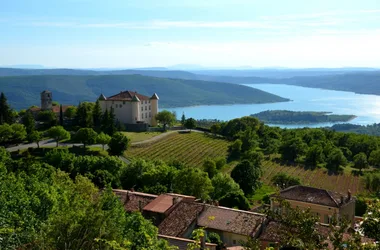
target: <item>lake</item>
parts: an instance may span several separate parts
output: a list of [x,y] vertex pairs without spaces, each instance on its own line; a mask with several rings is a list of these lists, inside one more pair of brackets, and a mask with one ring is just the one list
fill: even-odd
[[[280,84],[243,84],[255,88],[293,100],[289,102],[262,104],[246,104],[224,105],[207,105],[187,107],[171,108],[166,110],[177,112],[178,120],[184,111],[186,117],[192,117],[196,119],[210,119],[229,120],[246,116],[268,110],[312,111],[321,111],[332,112],[335,114],[342,114],[355,115],[358,117],[348,122],[354,124],[366,125],[380,122],[380,96],[372,95],[357,94],[352,92],[337,91],[303,87]],[[320,124],[275,125],[277,126],[290,128],[305,127],[321,127],[334,125],[331,123],[318,123]]]

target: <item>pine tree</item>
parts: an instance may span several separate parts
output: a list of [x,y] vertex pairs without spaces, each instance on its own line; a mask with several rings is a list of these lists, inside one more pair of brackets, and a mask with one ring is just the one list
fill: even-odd
[[93,122],[95,129],[96,130],[100,128],[101,124],[101,116],[102,114],[100,105],[99,100],[97,100],[93,109],[92,114],[93,118]]
[[8,104],[4,93],[2,92],[1,91],[0,100],[0,125],[7,123],[9,124],[13,123],[13,119],[12,110]]
[[112,136],[116,131],[117,133],[116,120],[114,112],[114,109],[111,107],[109,114],[109,119],[108,117],[109,121],[108,122],[109,126],[108,130],[108,134]]
[[186,119],[184,112],[183,113],[181,119],[181,123],[183,127],[185,125]]
[[77,110],[76,119],[78,125],[83,128],[91,128],[93,125],[92,111],[92,107],[88,104],[90,103],[83,102],[85,103],[80,103]]

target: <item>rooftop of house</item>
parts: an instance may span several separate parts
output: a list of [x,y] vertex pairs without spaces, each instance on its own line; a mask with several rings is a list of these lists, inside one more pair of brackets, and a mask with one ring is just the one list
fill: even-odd
[[253,236],[257,233],[261,226],[261,224],[265,219],[267,215],[224,207],[218,206],[206,205],[203,211],[198,218],[197,222],[198,226],[206,227],[212,229],[243,235],[249,236]]
[[106,98],[102,93],[98,99],[100,100],[115,101],[140,101],[153,99],[151,100],[157,100],[159,99],[156,93],[153,94],[152,97],[146,96],[133,91],[121,91],[121,92],[117,94]]
[[158,227],[160,234],[168,235],[170,236],[181,237],[193,223],[202,211],[205,205],[201,203],[192,202],[186,201],[180,201],[167,217],[162,221]]
[[166,213],[171,207],[177,203],[182,200],[186,200],[193,201],[195,200],[195,197],[191,196],[181,195],[177,194],[169,193],[167,194],[162,194],[160,195],[155,199],[144,207],[144,210],[147,211],[159,213]]
[[121,190],[115,189],[113,191],[120,199],[126,211],[132,212],[137,211],[139,211],[148,204],[159,196],[155,195],[144,193],[125,190]]
[[293,186],[285,189],[281,191],[279,195],[273,195],[287,200],[292,200],[310,203],[339,208],[355,200],[351,195],[350,191],[346,194],[339,193],[322,189],[312,187],[297,185],[298,186]]
[[[179,250],[186,250],[188,249],[187,245],[190,243],[194,243],[195,241],[193,240],[182,238],[159,234],[158,237],[167,241],[168,241],[169,245],[173,246],[177,246]],[[207,248],[208,249],[216,249],[216,246],[218,245],[211,243],[205,243],[205,245]]]
[[[55,113],[59,113],[60,111],[60,106],[58,105],[54,106],[52,106],[52,111]],[[29,110],[33,112],[37,112],[41,111],[41,107],[33,107],[29,109]],[[62,112],[64,112],[70,107],[74,105],[62,105]]]

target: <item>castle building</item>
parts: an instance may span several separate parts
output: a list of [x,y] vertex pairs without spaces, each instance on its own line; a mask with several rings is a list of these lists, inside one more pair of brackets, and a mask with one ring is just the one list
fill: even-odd
[[143,123],[147,124],[151,126],[156,126],[157,124],[155,117],[158,112],[158,102],[159,98],[157,94],[155,93],[150,97],[131,91],[125,91],[109,97],[105,97],[102,93],[98,99],[103,113],[107,110],[113,109],[116,119],[125,124],[134,124]]

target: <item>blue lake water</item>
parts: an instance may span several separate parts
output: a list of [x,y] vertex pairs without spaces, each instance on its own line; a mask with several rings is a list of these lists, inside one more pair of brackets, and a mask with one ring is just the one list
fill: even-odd
[[[262,104],[247,104],[225,105],[210,105],[186,107],[172,108],[167,110],[176,112],[179,119],[183,111],[186,117],[192,117],[196,119],[211,119],[228,120],[245,116],[268,110],[312,111],[321,111],[332,112],[335,114],[342,114],[355,115],[358,117],[348,123],[364,125],[376,123],[380,123],[380,96],[372,95],[356,94],[352,92],[337,91],[321,89],[300,87],[280,84],[244,84],[247,86],[252,87],[293,100],[289,102]],[[334,124],[330,123],[320,123],[318,124],[276,125],[276,126],[292,128],[301,127],[313,127],[330,126]]]

